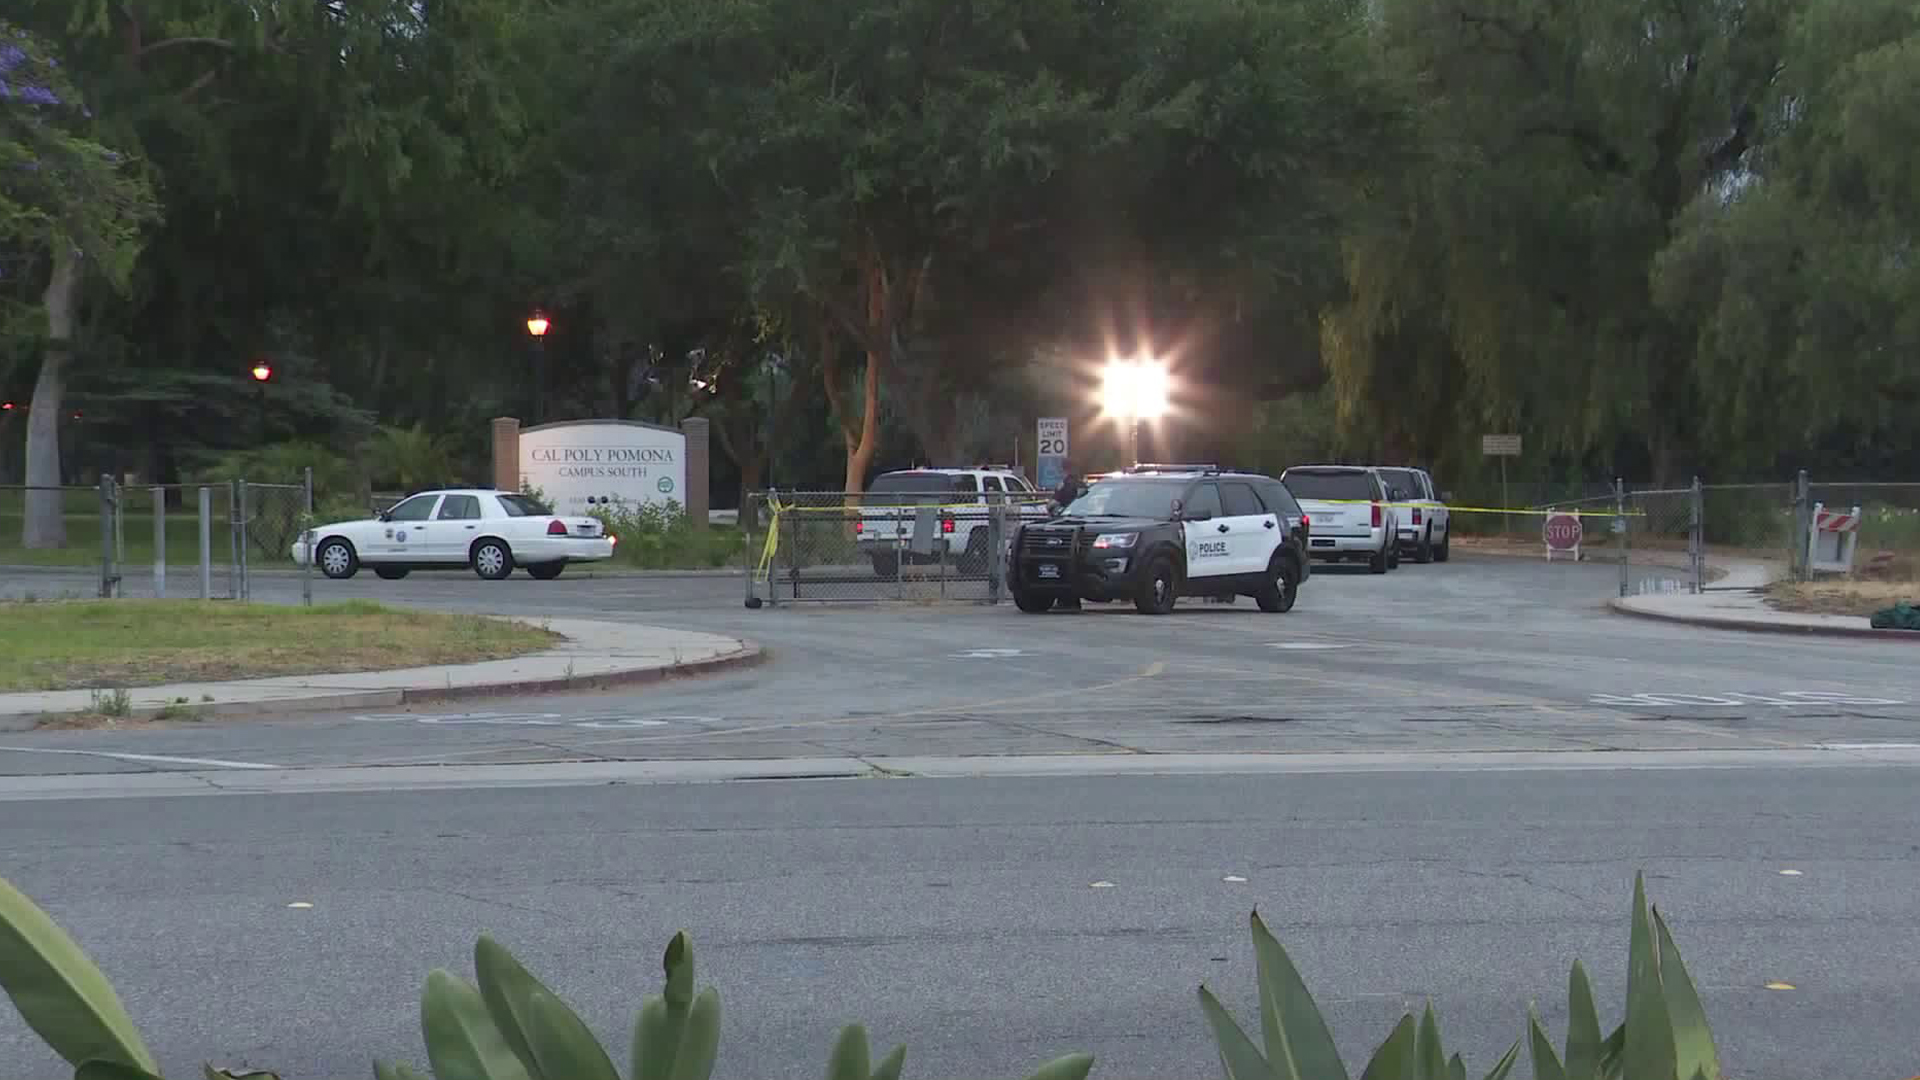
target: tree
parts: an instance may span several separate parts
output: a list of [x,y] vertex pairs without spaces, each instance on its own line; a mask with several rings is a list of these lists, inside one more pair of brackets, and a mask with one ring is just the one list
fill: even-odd
[[1695,454],[1693,418],[1707,389],[1697,379],[1686,329],[1652,301],[1652,267],[1698,194],[1736,178],[1767,133],[1761,110],[1778,75],[1788,0],[1691,0],[1655,5],[1638,1],[1390,0],[1383,8],[1383,36],[1393,66],[1412,75],[1434,157],[1432,177],[1404,201],[1408,258],[1378,239],[1354,246],[1348,278],[1357,305],[1342,330],[1345,348],[1331,358],[1350,386],[1365,381],[1357,366],[1386,370],[1414,290],[1431,289],[1438,306],[1422,315],[1416,329],[1446,344],[1419,348],[1396,362],[1451,366],[1469,412],[1525,418],[1536,445],[1573,455],[1610,452],[1624,440],[1657,480],[1671,480],[1683,459]]
[[45,261],[44,284],[39,299],[44,347],[31,399],[26,434],[26,496],[22,543],[27,548],[59,547],[65,543],[58,434],[68,365],[76,342],[82,285],[89,272],[110,285],[123,288],[153,203],[147,183],[125,156],[90,136],[92,115],[46,41],[24,29],[0,19],[0,249],[14,248]]
[[1920,98],[1920,12],[1894,0],[1811,0],[1792,22],[1779,82],[1759,113],[1770,136],[1735,182],[1701,193],[1656,268],[1657,295],[1670,317],[1693,328],[1701,378],[1717,388],[1703,411],[1708,431],[1744,464],[1778,466],[1783,445],[1796,448],[1795,465],[1837,435],[1859,445],[1863,460],[1889,466],[1918,445],[1908,420],[1920,398],[1920,270],[1913,258],[1920,231],[1920,125],[1910,104]]

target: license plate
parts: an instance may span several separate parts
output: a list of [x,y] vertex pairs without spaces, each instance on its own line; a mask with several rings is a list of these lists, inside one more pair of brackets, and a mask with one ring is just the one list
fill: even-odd
[[1060,569],[1059,565],[1050,563],[1043,563],[1038,565],[1038,577],[1045,579],[1058,579],[1060,576]]

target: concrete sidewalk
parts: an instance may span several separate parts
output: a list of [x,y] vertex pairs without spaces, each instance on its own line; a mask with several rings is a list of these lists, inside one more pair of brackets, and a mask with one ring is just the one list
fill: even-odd
[[1773,580],[1775,569],[1766,563],[1733,561],[1715,564],[1726,573],[1705,594],[1659,593],[1613,599],[1609,602],[1614,611],[1633,616],[1719,629],[1792,633],[1920,642],[1920,632],[1873,629],[1866,617],[1785,612],[1768,605],[1762,592]]
[[[512,659],[373,672],[292,676],[231,682],[178,684],[129,689],[129,718],[146,719],[164,711],[188,716],[259,715],[356,708],[389,708],[411,703],[502,694],[595,689],[726,670],[756,663],[763,655],[756,644],[726,636],[602,621],[549,619],[544,625],[569,639],[561,647]],[[96,690],[0,694],[0,731],[28,731],[52,716],[100,711]]]

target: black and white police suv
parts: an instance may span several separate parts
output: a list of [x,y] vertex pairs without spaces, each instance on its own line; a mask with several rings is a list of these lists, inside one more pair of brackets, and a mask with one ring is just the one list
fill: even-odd
[[1282,483],[1264,475],[1223,470],[1211,465],[1141,465],[1097,479],[1055,519],[1022,525],[1016,532],[1009,564],[1009,588],[1020,611],[1041,614],[1059,603],[1132,601],[1141,613],[1164,614],[1172,611],[1179,597],[1253,597],[1264,612],[1286,612],[1293,607],[1300,583],[1308,576],[1308,524],[1293,497]]

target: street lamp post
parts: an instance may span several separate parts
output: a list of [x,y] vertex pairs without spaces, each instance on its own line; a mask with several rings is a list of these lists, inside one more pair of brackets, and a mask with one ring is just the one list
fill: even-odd
[[1168,407],[1168,376],[1164,364],[1152,357],[1135,360],[1113,360],[1107,365],[1103,397],[1106,411],[1127,426],[1127,454],[1130,464],[1139,464],[1139,430],[1142,421],[1156,419],[1164,415]]
[[550,321],[543,311],[537,309],[524,321],[529,337],[531,353],[533,388],[532,424],[538,424],[544,422],[545,394],[545,358],[544,339],[550,327]]
[[266,388],[273,375],[273,370],[269,363],[264,360],[257,360],[249,371],[257,387],[257,437],[259,442],[264,445],[267,434],[267,407]]

